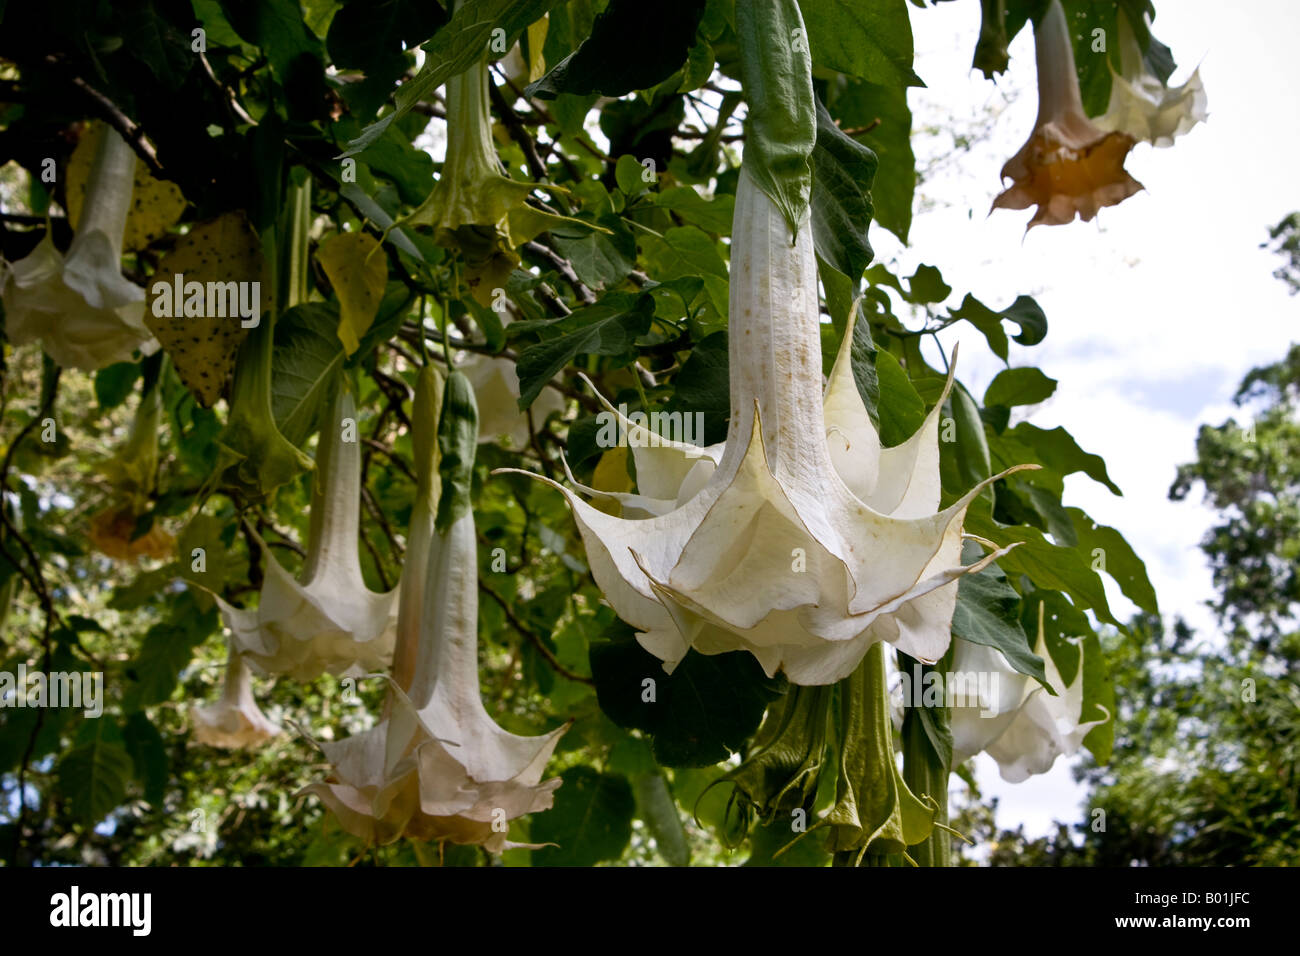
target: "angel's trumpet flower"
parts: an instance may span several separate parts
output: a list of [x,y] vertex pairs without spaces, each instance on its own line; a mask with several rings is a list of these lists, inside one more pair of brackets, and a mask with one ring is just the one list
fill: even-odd
[[1127,132],[1107,132],[1088,119],[1083,108],[1067,22],[1059,0],[1052,0],[1035,30],[1039,107],[1034,130],[1022,149],[1002,167],[1002,180],[1012,179],[1014,184],[995,199],[993,208],[1022,209],[1037,205],[1037,210],[1028,226],[1067,224],[1077,217],[1089,222],[1102,207],[1118,204],[1144,187],[1124,170],[1124,160],[1136,141]]
[[1182,86],[1169,87],[1150,71],[1126,15],[1119,16],[1117,41],[1121,64],[1120,73],[1112,73],[1111,95],[1106,113],[1095,121],[1099,128],[1122,132],[1139,141],[1148,142],[1157,147],[1171,147],[1176,139],[1207,118],[1205,91],[1197,69]]
[[309,547],[298,579],[293,578],[255,533],[265,559],[264,580],[257,609],[239,609],[217,598],[234,646],[251,664],[265,672],[309,681],[325,673],[355,676],[386,667],[393,657],[396,589],[382,594],[370,591],[364,581],[358,551],[360,512],[360,449],[356,434],[354,396],[341,384],[321,431],[311,511]]
[[1104,715],[1098,720],[1083,721],[1084,648],[1080,645],[1078,669],[1073,682],[1067,685],[1046,647],[1043,618],[1045,605],[1040,603],[1035,653],[1044,660],[1047,682],[1059,693],[1052,697],[1040,683],[1014,670],[997,649],[956,639],[952,666],[955,672],[989,672],[997,675],[999,680],[987,682],[994,692],[952,708],[953,766],[984,750],[997,761],[1002,778],[1010,782],[1022,782],[1030,776],[1048,772],[1058,756],[1070,756],[1077,752],[1086,734],[1111,718],[1105,706],[1097,705]]
[[[543,232],[556,227],[587,229],[599,228],[583,221],[546,212],[524,202],[540,184],[505,177],[493,143],[488,91],[489,76],[486,60],[481,60],[467,71],[450,78],[446,85],[447,117],[447,146],[442,173],[428,197],[405,221],[412,225],[431,225],[436,243],[461,250],[465,257],[469,288],[484,306],[491,302],[494,288],[502,287],[519,258],[513,249]],[[539,187],[555,192],[565,191],[547,183]]]
[[161,559],[170,555],[175,541],[169,532],[156,522],[143,534],[136,534],[140,517],[147,512],[151,497],[156,488],[158,461],[158,438],[162,420],[161,382],[156,381],[143,392],[126,444],[104,465],[104,472],[112,487],[113,503],[92,518],[89,535],[92,544],[103,553],[119,561],[129,561],[145,556]]
[[129,360],[135,350],[150,351],[158,346],[143,322],[145,292],[122,276],[120,263],[127,218],[131,206],[137,158],[129,145],[113,130],[104,128],[90,175],[81,221],[66,258],[55,248],[50,230],[28,256],[12,265],[0,262],[0,296],[4,301],[6,333],[11,344],[18,345],[40,340],[46,352],[61,366],[92,371],[116,362]]
[[744,648],[754,654],[769,676],[782,670],[794,684],[830,684],[852,673],[871,644],[886,640],[920,660],[935,661],[948,647],[958,577],[989,564],[997,552],[970,566],[960,564],[964,512],[983,484],[939,512],[937,409],[910,443],[885,454],[852,383],[846,350],[842,350],[830,391],[823,397],[816,270],[810,229],[800,229],[794,246],[784,216],[742,166],[737,192],[733,232],[729,337],[731,413],[727,438],[715,469],[687,501],[653,490],[649,496],[678,506],[642,521],[604,514],[561,486],[574,512],[597,583],[617,613],[641,632],[637,639],[671,671],[691,648],[710,655]]
[[232,646],[229,651],[226,672],[221,696],[215,703],[192,706],[191,719],[195,738],[199,743],[226,749],[236,749],[257,746],[280,733],[282,728],[264,716],[253,697],[251,670]]
[[[538,737],[517,736],[500,728],[485,709],[479,692],[477,646],[477,559],[473,512],[466,497],[476,435],[473,392],[463,375],[451,373],[445,414],[457,417],[470,441],[459,449],[462,481],[452,482],[438,507],[436,440],[431,436],[438,418],[435,376],[426,368],[417,386],[413,419],[419,485],[411,520],[401,591],[397,646],[386,715],[373,729],[339,742],[317,744],[334,768],[326,781],[308,786],[337,817],[344,829],[369,843],[390,843],[402,837],[482,846],[494,853],[519,845],[507,839],[509,820],[549,808],[560,779],[542,780],[543,771],[565,726]],[[438,532],[434,514],[449,527]]]

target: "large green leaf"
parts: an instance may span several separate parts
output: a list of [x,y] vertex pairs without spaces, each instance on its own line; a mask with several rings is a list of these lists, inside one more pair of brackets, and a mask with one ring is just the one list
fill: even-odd
[[83,722],[72,747],[60,760],[55,770],[61,792],[68,800],[72,814],[83,824],[94,825],[122,802],[133,773],[132,760],[125,746],[122,733],[115,721],[106,716]]
[[876,357],[876,370],[879,382],[879,416],[881,441],[887,448],[900,444],[908,439],[919,428],[925,417],[925,403],[895,357],[889,352],[878,350]]
[[282,434],[292,445],[301,446],[315,430],[333,392],[346,356],[337,333],[339,321],[337,305],[314,301],[290,309],[276,323],[272,367],[271,395],[273,416]]
[[873,212],[871,189],[878,165],[876,155],[872,151],[844,134],[819,100],[817,104],[817,137],[811,160],[813,175],[811,199],[813,236],[817,253],[820,258],[856,283],[874,255],[867,236]]
[[1002,323],[1006,319],[1017,324],[1021,330],[1013,339],[1020,344],[1028,346],[1039,343],[1046,334],[1047,323],[1045,315],[1035,301],[1029,296],[1020,296],[1006,309],[997,313],[968,293],[959,308],[951,312],[951,319],[969,321],[985,336],[991,350],[1005,362],[1008,357],[1008,338]]
[[853,138],[873,151],[878,158],[879,166],[871,189],[876,221],[906,243],[912,217],[912,206],[916,182],[916,163],[911,144],[912,115],[907,102],[907,87],[882,85],[854,80],[831,88],[828,94],[828,107],[843,129],[852,131]]
[[610,355],[631,354],[636,338],[648,329],[653,311],[653,298],[646,294],[613,294],[556,322],[538,322],[516,323],[509,328],[512,336],[524,331],[545,330],[546,339],[521,351],[516,366],[520,383],[520,410],[530,406],[547,382],[579,354]]
[[[1014,669],[1045,683],[1046,678],[1043,661],[1035,655],[1021,622],[1021,597],[1008,583],[1005,573],[995,563],[976,573],[964,575],[959,581],[957,602],[952,621],[952,634],[971,643],[993,647],[1000,651]],[[977,560],[981,549],[972,542],[967,542],[964,561]]]
[[594,94],[616,97],[638,90],[650,89],[669,77],[682,66],[695,39],[696,30],[705,8],[705,0],[672,0],[650,4],[637,0],[613,0],[595,19],[590,35],[576,50],[525,90],[526,95],[551,100],[564,93],[582,96]]
[[1159,614],[1157,598],[1144,564],[1121,534],[1114,528],[1098,524],[1079,508],[1065,508],[1073,525],[1079,547],[1088,554],[1093,564],[1099,564],[1120,586],[1122,593],[1143,610],[1153,614]]
[[986,390],[984,397],[984,404],[1009,406],[1032,405],[1044,401],[1055,392],[1057,381],[1045,375],[1040,369],[1033,367],[1018,367],[1004,370],[995,377]]
[[906,0],[798,0],[806,22],[814,64],[874,83],[902,88],[924,85],[912,70],[913,42]]
[[655,759],[663,766],[708,767],[739,751],[758,726],[768,703],[780,695],[780,681],[767,678],[753,656],[743,651],[711,656],[690,651],[670,676],[663,671],[662,662],[641,647],[624,627],[619,637],[592,645],[590,653],[591,667],[601,708],[616,724],[652,734]]
[[587,766],[574,766],[561,773],[562,786],[556,791],[553,808],[532,818],[530,829],[530,842],[557,844],[533,851],[533,864],[539,866],[591,866],[601,861],[618,859],[629,842],[636,804],[631,785],[624,776],[601,773]]
[[1046,481],[1054,486],[1059,486],[1061,478],[1075,472],[1082,472],[1105,486],[1118,496],[1122,493],[1110,478],[1104,461],[1100,456],[1084,451],[1064,428],[1042,429],[1024,421],[990,440],[990,449],[995,460],[995,467],[1000,470],[1016,464],[1035,463],[1042,465],[1049,473],[1045,475],[1040,472],[1022,473],[1021,477],[1030,482]]

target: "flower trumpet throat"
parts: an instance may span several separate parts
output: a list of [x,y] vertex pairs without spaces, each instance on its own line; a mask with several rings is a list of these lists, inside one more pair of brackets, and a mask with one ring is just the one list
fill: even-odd
[[1089,222],[1102,207],[1118,204],[1144,187],[1123,169],[1125,158],[1136,142],[1127,132],[1106,131],[1088,119],[1083,108],[1067,20],[1059,0],[1052,0],[1034,30],[1038,79],[1039,108],[1034,130],[1021,150],[1003,166],[1001,177],[1014,183],[994,200],[993,208],[1022,209],[1038,206],[1027,227],[1067,224],[1077,217]]
[[743,649],[753,654],[770,677],[781,670],[796,685],[832,684],[853,672],[870,646],[884,640],[923,660],[936,660],[947,649],[958,578],[988,564],[1000,551],[966,567],[961,564],[962,523],[967,506],[992,477],[943,511],[939,511],[938,424],[940,401],[912,441],[884,451],[852,380],[847,333],[830,384],[823,394],[816,266],[810,229],[801,229],[793,246],[782,213],[742,167],[736,196],[730,288],[730,413],[727,438],[716,465],[698,456],[687,470],[682,446],[659,448],[682,479],[712,469],[698,491],[677,505],[670,488],[658,487],[651,496],[676,507],[642,520],[613,516],[596,509],[562,486],[576,519],[596,581],[619,616],[639,630],[638,641],[672,670],[692,648],[708,655]]
[[312,497],[309,544],[301,572],[295,580],[254,532],[265,559],[265,578],[256,610],[238,609],[218,598],[221,612],[237,649],[255,666],[268,673],[283,674],[299,680],[311,680],[324,673],[357,675],[387,667],[392,657],[397,589],[381,594],[370,591],[365,585],[358,552],[360,513],[360,449],[355,427],[355,399],[342,385],[321,430],[317,455],[317,474]]
[[135,350],[150,351],[158,346],[144,324],[144,290],[125,279],[121,273],[122,244],[134,188],[136,160],[133,150],[113,129],[103,129],[91,170],[81,220],[66,258],[55,247],[50,229],[29,256],[11,265],[0,261],[0,296],[4,299],[6,332],[11,344],[20,345],[39,340],[52,359],[61,366],[92,371],[113,363],[130,360]]
[[[519,736],[501,729],[483,706],[478,683],[478,597],[477,552],[472,508],[452,507],[450,527],[436,531],[437,482],[423,477],[437,473],[438,444],[428,433],[428,389],[432,387],[433,373],[423,373],[416,395],[415,446],[423,468],[408,541],[407,565],[403,572],[399,640],[385,717],[373,729],[339,742],[317,744],[334,768],[327,779],[305,789],[319,796],[347,831],[368,842],[389,843],[402,837],[482,845],[493,853],[519,845],[508,840],[509,821],[550,807],[560,779],[542,780],[544,769],[566,725],[536,737]],[[444,431],[465,439],[457,475],[444,476],[453,495],[468,487],[478,429],[473,424]],[[473,415],[473,391],[462,375],[452,371],[442,412],[460,408]]]

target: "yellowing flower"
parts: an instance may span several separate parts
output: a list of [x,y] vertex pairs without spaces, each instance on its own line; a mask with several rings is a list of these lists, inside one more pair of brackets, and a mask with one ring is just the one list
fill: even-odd
[[956,672],[995,674],[998,681],[988,681],[988,693],[952,709],[951,728],[954,737],[953,766],[984,750],[998,762],[1001,777],[1010,782],[1022,782],[1030,776],[1048,772],[1058,756],[1074,755],[1091,729],[1108,721],[1111,715],[1099,704],[1104,716],[1099,720],[1082,721],[1083,698],[1084,650],[1081,646],[1077,673],[1072,683],[1067,686],[1046,647],[1043,620],[1044,606],[1040,602],[1037,641],[1033,652],[1043,659],[1048,683],[1059,693],[1052,697],[1038,682],[1014,670],[997,649],[957,639],[951,668]]
[[12,345],[21,345],[39,340],[50,357],[61,366],[91,371],[131,358],[135,350],[152,351],[158,346],[143,323],[145,291],[122,277],[120,264],[123,237],[131,204],[137,158],[127,143],[112,129],[104,129],[92,168],[81,222],[65,259],[54,245],[50,230],[29,255],[15,264],[0,263],[0,296],[4,301],[6,333]]
[[1001,178],[1013,180],[1013,185],[994,200],[993,208],[1022,209],[1038,206],[1028,226],[1069,224],[1076,216],[1089,222],[1102,207],[1118,204],[1144,187],[1124,170],[1124,160],[1136,141],[1128,133],[1104,130],[1087,118],[1082,104],[1068,26],[1059,0],[1051,0],[1041,21],[1035,26],[1039,103],[1038,115],[1032,135],[1019,152],[1002,167]]
[[1171,147],[1176,139],[1207,118],[1205,91],[1197,69],[1182,86],[1169,87],[1148,70],[1139,46],[1126,16],[1119,16],[1118,37],[1121,71],[1112,75],[1111,95],[1106,113],[1095,121],[1099,128],[1122,132],[1139,141],[1148,142],[1157,147]]
[[[523,737],[501,729],[485,709],[479,692],[477,646],[478,577],[473,511],[466,502],[445,532],[437,533],[434,519],[438,496],[436,443],[431,434],[438,419],[435,376],[426,368],[418,382],[413,417],[419,487],[411,520],[401,591],[397,647],[386,716],[373,729],[336,743],[317,743],[333,768],[329,778],[304,790],[318,795],[346,830],[369,843],[387,844],[403,837],[482,846],[495,853],[516,845],[507,839],[509,820],[549,808],[560,779],[542,780],[544,769],[565,726],[538,737]],[[448,408],[473,409],[473,391],[462,375],[453,371],[448,386]],[[463,466],[472,469],[472,453]]]
[[[816,268],[810,229],[800,229],[795,245],[781,212],[742,167],[737,193],[732,245],[730,328],[731,414],[727,439],[714,469],[690,498],[673,494],[672,481],[648,493],[650,500],[674,503],[673,509],[640,520],[604,514],[559,485],[574,511],[595,579],[617,614],[639,630],[638,641],[672,670],[692,647],[705,655],[748,649],[770,676],[781,670],[797,685],[833,683],[853,672],[871,644],[886,641],[922,660],[936,660],[947,647],[958,578],[993,561],[995,553],[968,567],[960,564],[963,513],[980,488],[939,512],[937,409],[909,444],[885,453],[851,382],[846,346],[827,394],[823,397]],[[688,461],[682,448],[668,448],[682,474],[702,478],[712,462]]]
[[[323,673],[358,675],[387,667],[393,654],[396,589],[383,594],[370,591],[364,583],[358,552],[360,512],[360,448],[355,432],[355,399],[342,385],[321,431],[317,456],[317,476],[311,508],[310,542],[298,580],[285,570],[263,542],[264,582],[256,609],[240,609],[216,598],[236,649],[261,671],[311,681]],[[344,440],[348,420],[352,420],[352,440]]]
[[191,719],[195,739],[201,744],[228,749],[236,749],[260,745],[280,733],[282,729],[263,715],[253,696],[251,671],[232,646],[228,655],[227,667],[221,698],[213,704],[196,705],[191,708]]

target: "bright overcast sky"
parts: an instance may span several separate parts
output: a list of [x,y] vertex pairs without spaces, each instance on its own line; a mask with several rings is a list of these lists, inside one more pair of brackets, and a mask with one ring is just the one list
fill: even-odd
[[[1199,63],[1210,117],[1167,150],[1138,145],[1126,166],[1147,189],[1089,222],[1023,231],[1032,211],[986,213],[999,189],[998,169],[1027,139],[1036,111],[1032,33],[1025,29],[1011,46],[1011,69],[995,85],[968,68],[978,28],[979,4],[959,0],[923,10],[911,9],[917,55],[915,68],[928,87],[910,94],[916,127],[971,122],[1011,98],[988,140],[926,182],[907,250],[878,229],[871,236],[879,257],[909,272],[918,262],[937,264],[954,290],[953,305],[967,290],[998,309],[1022,292],[1034,295],[1049,317],[1049,336],[1032,349],[1012,345],[1011,364],[1034,364],[1061,382],[1055,395],[1029,416],[1040,427],[1065,426],[1085,449],[1102,455],[1123,498],[1079,475],[1066,480],[1066,502],[1121,530],[1146,563],[1166,618],[1179,613],[1203,634],[1215,629],[1203,602],[1212,593],[1208,567],[1197,546],[1212,517],[1196,500],[1173,504],[1166,495],[1177,465],[1193,458],[1197,425],[1243,414],[1229,402],[1239,380],[1251,367],[1277,360],[1300,335],[1300,305],[1271,274],[1279,261],[1260,246],[1268,227],[1300,206],[1300,131],[1294,117],[1300,65],[1295,56],[1300,7],[1294,0],[1258,0],[1233,6],[1205,0],[1158,0],[1154,34],[1171,47],[1179,67],[1171,81],[1181,83]],[[1000,780],[993,760],[981,754],[976,774],[985,791],[1001,797],[998,824],[1040,836],[1054,820],[1078,822],[1083,790],[1072,782],[1067,761],[1059,760],[1051,773],[1014,786]],[[960,376],[978,397],[1001,365],[972,328],[962,322],[944,334],[945,347],[962,340]],[[1106,579],[1112,607],[1121,620],[1134,609]],[[918,135],[915,143],[922,164],[943,141]]]

